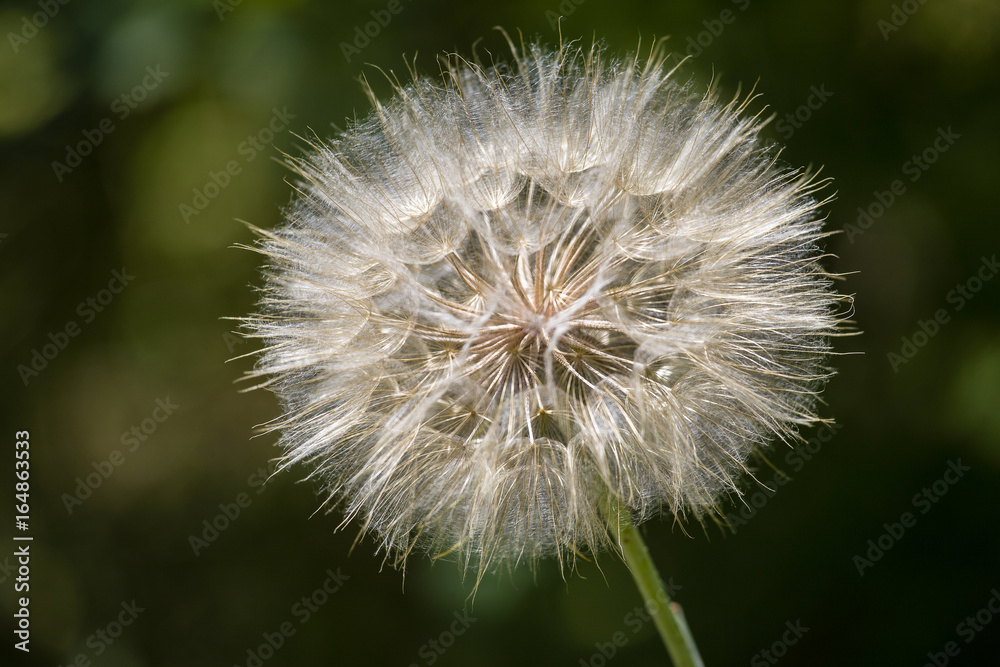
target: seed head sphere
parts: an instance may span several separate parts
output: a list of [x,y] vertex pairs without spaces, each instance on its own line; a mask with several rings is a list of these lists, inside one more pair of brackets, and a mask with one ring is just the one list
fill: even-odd
[[349,522],[355,518],[397,565],[416,548],[484,569],[554,555],[562,562],[611,542],[605,512],[610,503],[642,522],[667,508],[677,517],[709,515],[747,472],[747,460],[774,439],[792,441],[800,428],[818,420],[813,406],[831,371],[824,365],[842,301],[822,267],[816,179],[802,171],[783,168],[757,135],[766,121],[745,113],[746,102],[719,103],[714,94],[677,82],[656,53],[644,64],[564,45],[555,51],[536,45],[514,50],[512,66],[488,66],[453,57],[442,62],[441,79],[416,77],[385,104],[374,99],[371,116],[291,162],[299,176],[298,195],[279,230],[260,233],[259,250],[269,258],[259,313],[244,320],[250,334],[265,341],[254,373],[281,398],[284,415],[271,425],[281,433],[285,466],[304,461]]

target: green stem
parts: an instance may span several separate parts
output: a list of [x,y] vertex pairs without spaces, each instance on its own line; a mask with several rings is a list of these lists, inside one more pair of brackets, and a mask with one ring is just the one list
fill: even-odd
[[627,511],[619,507],[612,510],[609,517],[612,530],[617,530],[623,555],[644,600],[647,611],[652,615],[654,622],[673,662],[676,667],[704,667],[680,605],[671,601],[643,540]]

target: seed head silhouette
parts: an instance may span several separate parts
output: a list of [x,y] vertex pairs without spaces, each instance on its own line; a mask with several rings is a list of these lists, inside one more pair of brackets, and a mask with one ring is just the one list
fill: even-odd
[[357,520],[397,565],[416,549],[454,556],[480,570],[556,555],[562,563],[611,544],[605,508],[612,504],[640,522],[669,509],[677,518],[711,516],[722,496],[737,491],[751,457],[775,440],[792,441],[800,428],[816,422],[816,398],[831,373],[825,362],[843,301],[820,262],[822,229],[815,176],[778,165],[776,152],[757,136],[766,121],[745,112],[750,100],[719,103],[714,92],[678,82],[657,51],[645,64],[564,45],[556,51],[535,45],[515,50],[512,65],[485,65],[452,57],[443,62],[441,79],[417,77],[384,103],[374,99],[372,115],[291,162],[299,176],[297,197],[280,229],[260,233],[258,249],[269,258],[259,313],[244,320],[250,334],[265,341],[254,375],[280,396],[284,415],[271,425],[281,433],[285,464],[306,463],[348,520]]

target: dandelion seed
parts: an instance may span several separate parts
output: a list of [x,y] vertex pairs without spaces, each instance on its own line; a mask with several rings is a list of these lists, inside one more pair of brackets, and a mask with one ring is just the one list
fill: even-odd
[[604,509],[610,501],[640,522],[668,509],[678,517],[710,515],[747,472],[748,459],[774,440],[793,441],[799,428],[815,423],[817,394],[831,374],[824,361],[841,302],[821,264],[818,182],[807,173],[783,168],[757,135],[766,121],[746,113],[748,101],[723,103],[675,80],[658,55],[644,65],[565,45],[556,52],[533,46],[515,52],[515,65],[487,67],[453,58],[444,63],[442,82],[418,77],[385,103],[373,99],[373,114],[293,163],[300,194],[279,230],[259,233],[269,264],[259,314],[245,319],[250,333],[266,342],[254,375],[279,395],[285,415],[273,425],[281,434],[285,465],[304,462],[337,503],[400,565],[414,549],[453,555],[478,570],[556,555],[561,563],[611,544]]

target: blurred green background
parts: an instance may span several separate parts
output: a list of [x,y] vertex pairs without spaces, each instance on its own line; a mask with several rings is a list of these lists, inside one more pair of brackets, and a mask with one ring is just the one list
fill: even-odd
[[[661,665],[667,657],[651,625],[632,613],[640,600],[624,566],[611,554],[563,580],[554,562],[486,578],[472,607],[456,566],[414,557],[405,577],[383,564],[369,538],[352,547],[358,525],[334,533],[341,517],[323,513],[302,468],[260,485],[276,452],[273,435],[251,439],[255,426],[277,415],[276,401],[266,392],[240,393],[236,380],[252,366],[253,345],[233,335],[230,318],[253,309],[260,258],[235,246],[252,240],[240,219],[268,229],[292,194],[280,153],[297,154],[310,129],[325,137],[369,108],[357,78],[366,73],[380,95],[388,91],[376,67],[405,76],[404,53],[430,74],[440,51],[470,54],[473,42],[502,55],[496,24],[556,43],[555,15],[566,39],[602,39],[618,54],[669,34],[671,49],[695,55],[684,71],[707,84],[715,75],[725,97],[754,86],[776,119],[766,130],[788,164],[822,166],[838,195],[827,208],[832,269],[847,275],[840,289],[856,296],[857,337],[837,340],[839,374],[828,387],[822,412],[840,425],[798,456],[776,450],[770,461],[793,480],[772,494],[751,488],[750,507],[727,505],[735,530],[652,522],[643,528],[661,573],[671,580],[708,665],[877,665],[998,664],[1000,623],[986,605],[1000,585],[1000,280],[989,262],[1000,249],[996,201],[1000,147],[1000,5],[993,0],[768,2],[519,1],[473,5],[423,0],[363,3],[262,0],[6,2],[0,12],[0,255],[3,405],[0,564],[4,664],[135,666],[200,665]],[[31,654],[14,651],[14,433],[31,430]],[[884,533],[907,511],[915,518],[898,539]],[[881,540],[884,553],[867,568],[857,560]],[[949,485],[944,472],[958,463],[969,469]]]

